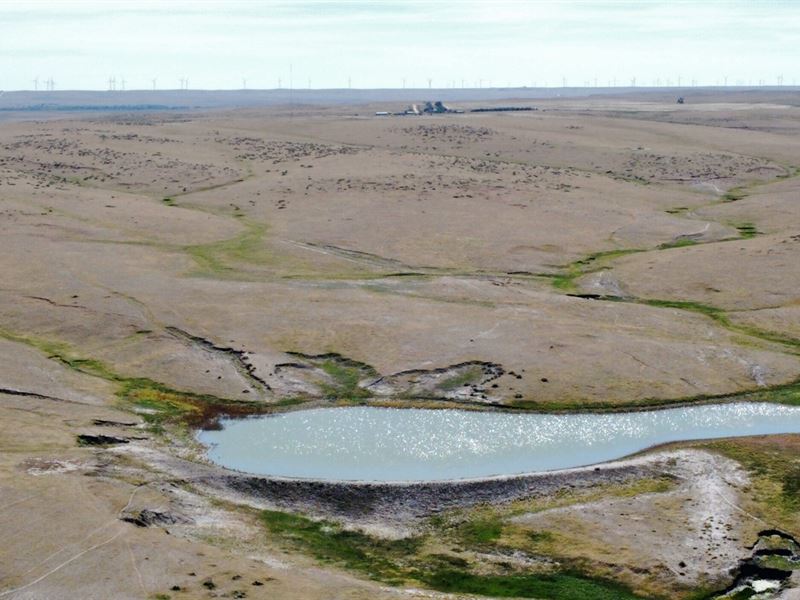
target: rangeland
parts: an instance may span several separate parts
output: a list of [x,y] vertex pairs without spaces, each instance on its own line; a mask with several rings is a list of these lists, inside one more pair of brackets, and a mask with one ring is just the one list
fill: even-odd
[[206,463],[190,432],[224,414],[246,414],[353,403],[490,410],[614,410],[740,399],[800,404],[800,213],[796,204],[800,179],[800,110],[783,94],[703,96],[694,104],[641,95],[540,101],[536,111],[380,118],[372,115],[387,106],[251,108],[231,111],[138,113],[4,123],[0,135],[0,348],[1,478],[0,598],[119,597],[373,598],[451,593],[557,598],[710,597],[733,584],[740,560],[750,558],[761,531],[800,535],[800,447],[797,436],[694,442],[602,467],[509,484],[419,492],[418,509],[402,511],[390,501],[362,506],[366,492],[244,481]]

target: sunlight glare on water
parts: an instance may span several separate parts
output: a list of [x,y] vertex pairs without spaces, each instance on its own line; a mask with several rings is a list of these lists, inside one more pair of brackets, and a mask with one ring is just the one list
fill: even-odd
[[555,415],[472,412],[458,410],[396,409],[368,407],[321,408],[239,420],[224,420],[222,431],[200,431],[198,439],[209,447],[208,456],[215,464],[254,474],[332,480],[395,481],[441,480],[515,474],[581,466],[618,458],[657,444],[671,441],[765,434],[800,432],[800,408],[766,403],[735,404],[711,405],[632,413]]

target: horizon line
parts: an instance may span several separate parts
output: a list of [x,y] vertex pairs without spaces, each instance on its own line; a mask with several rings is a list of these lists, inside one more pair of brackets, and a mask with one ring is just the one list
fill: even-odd
[[760,84],[755,83],[732,85],[717,84],[679,85],[661,85],[573,86],[520,86],[462,87],[340,87],[318,88],[290,88],[286,87],[264,88],[165,88],[161,89],[139,88],[121,90],[117,89],[113,90],[97,88],[74,88],[39,90],[27,88],[11,89],[0,89],[1,93],[13,93],[26,92],[46,95],[63,92],[89,92],[113,94],[137,93],[144,92],[150,93],[167,92],[299,92],[344,91],[352,92],[367,91],[464,91],[544,90],[619,90],[712,89],[799,89],[800,84]]

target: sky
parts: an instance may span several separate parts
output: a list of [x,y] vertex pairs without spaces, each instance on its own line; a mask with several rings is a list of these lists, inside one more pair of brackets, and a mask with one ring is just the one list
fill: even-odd
[[56,89],[108,89],[111,76],[124,89],[176,89],[187,78],[191,89],[293,88],[354,88],[630,85],[678,85],[753,84],[800,83],[800,0],[679,1],[637,0],[534,1],[276,2],[238,1],[23,1],[0,0],[0,90],[33,89],[52,77]]

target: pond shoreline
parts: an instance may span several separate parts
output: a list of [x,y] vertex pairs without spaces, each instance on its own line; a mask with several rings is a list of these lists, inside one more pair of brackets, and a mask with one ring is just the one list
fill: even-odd
[[401,524],[419,520],[443,511],[491,503],[505,503],[524,498],[546,497],[564,489],[580,489],[609,484],[623,484],[644,478],[664,476],[675,462],[674,456],[688,453],[682,450],[656,453],[589,466],[535,473],[427,482],[410,481],[406,482],[326,481],[310,479],[261,476],[234,471],[217,465],[180,458],[169,452],[161,452],[138,443],[132,443],[115,449],[118,453],[138,455],[150,465],[170,475],[173,481],[190,484],[214,497],[259,508],[270,508],[340,519],[358,523],[390,523]]
[[[435,397],[383,398],[376,396],[361,398],[356,402],[345,399],[308,398],[300,400],[270,404],[250,402],[241,402],[242,407],[251,406],[252,412],[245,411],[227,414],[224,409],[216,411],[213,416],[200,422],[197,427],[202,430],[218,428],[218,419],[245,419],[323,408],[366,406],[382,408],[448,410],[461,410],[467,412],[556,415],[589,414],[611,414],[649,412],[697,406],[751,402],[795,406],[800,402],[800,380],[796,380],[760,389],[740,391],[717,395],[702,395],[678,399],[648,399],[636,402],[610,403],[583,403],[569,404],[525,401],[515,404],[507,404],[496,402],[471,402]],[[772,397],[785,391],[797,392],[797,398],[784,399]]]

